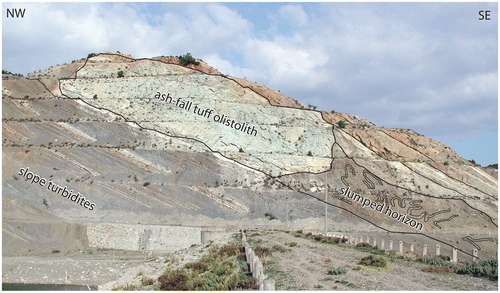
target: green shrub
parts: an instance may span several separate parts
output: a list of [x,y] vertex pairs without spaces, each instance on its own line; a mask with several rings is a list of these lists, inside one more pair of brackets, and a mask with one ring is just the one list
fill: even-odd
[[282,252],[282,253],[286,251],[287,250],[283,247],[279,245],[274,245],[271,249],[271,251],[277,251]]
[[438,256],[434,257],[425,256],[420,258],[420,261],[431,266],[444,267],[446,267],[450,265],[450,263],[442,258]]
[[226,244],[221,247],[217,245],[210,248],[209,253],[205,255],[197,262],[189,263],[185,265],[183,269],[173,270],[166,271],[158,280],[160,284],[159,290],[193,290],[216,291],[255,289],[255,282],[249,269],[249,265],[244,261],[238,261],[237,258],[245,258],[244,254],[237,243],[233,241]]
[[118,71],[117,75],[118,77],[119,78],[125,77],[124,76],[124,72],[122,71]]
[[141,282],[142,286],[146,286],[153,285],[155,281],[153,279],[146,277],[142,276],[144,277],[141,280]]
[[370,243],[361,242],[357,244],[356,243],[356,247],[361,248],[367,247],[368,248],[372,248],[372,245],[368,244]]
[[312,158],[313,155],[311,151],[310,150],[307,154],[307,156],[311,156]]
[[250,290],[254,289],[254,290],[258,289],[258,287],[256,281],[253,277],[249,278],[248,278],[241,280],[237,283],[232,284],[228,287],[231,291],[242,290]]
[[321,240],[320,239],[321,243],[332,244],[336,244],[343,243],[347,242],[347,238],[334,237],[328,236],[323,236]]
[[263,246],[257,245],[254,251],[255,251],[255,254],[260,258],[271,254],[271,252],[269,248]]
[[329,275],[338,275],[345,274],[347,271],[347,269],[343,267],[334,268],[336,267],[334,267],[328,270],[328,272]]
[[403,256],[405,260],[410,261],[415,261],[419,259],[419,254],[417,252],[413,252],[409,251],[410,252],[405,252],[405,254]]
[[423,272],[436,273],[455,273],[455,272],[452,268],[439,266],[426,266],[421,269]]
[[341,128],[345,128],[346,126],[346,125],[345,121],[341,120],[338,122],[338,126]]
[[359,262],[360,265],[371,266],[380,268],[384,268],[387,267],[387,261],[385,258],[385,257],[378,255],[370,255],[363,257]]
[[208,267],[208,265],[204,263],[200,262],[196,262],[192,263],[189,263],[184,266],[184,268],[193,270],[194,271],[198,271],[196,272],[202,273],[206,271]]
[[239,246],[238,248],[235,242],[226,244],[219,249],[219,255],[221,256],[225,256],[229,257],[237,255],[237,254],[239,251]]
[[294,242],[286,242],[285,245],[287,245],[291,247],[300,247],[297,242],[293,241]]
[[453,267],[456,273],[459,274],[472,275],[478,277],[487,277],[491,280],[498,280],[498,259],[490,259],[488,260],[482,260],[478,262],[465,261],[463,266],[459,266],[457,265]]
[[190,64],[199,65],[200,63],[193,58],[191,54],[192,53],[186,53],[188,54],[179,57],[179,62],[180,60],[181,65],[186,66]]
[[180,270],[176,270],[171,272],[171,274],[164,274],[159,277],[160,286],[160,290],[166,291],[167,290],[183,291],[192,289],[187,283],[188,277],[184,271]]
[[270,221],[271,220],[277,219],[275,216],[270,213],[266,212],[265,215],[267,218],[268,216]]
[[312,238],[316,241],[321,241],[323,238],[323,236],[319,235],[313,235]]

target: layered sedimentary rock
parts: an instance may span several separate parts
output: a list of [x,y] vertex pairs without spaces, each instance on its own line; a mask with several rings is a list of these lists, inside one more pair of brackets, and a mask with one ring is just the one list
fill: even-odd
[[[240,227],[244,225],[287,224],[291,227],[321,228],[326,190],[330,230],[373,229],[394,232],[440,235],[442,241],[448,241],[444,233],[488,235],[488,239],[474,244],[465,240],[453,244],[467,251],[478,245],[485,247],[496,242],[498,180],[482,168],[474,166],[446,146],[409,130],[379,128],[363,118],[343,113],[329,113],[311,110],[271,89],[243,79],[223,75],[203,62],[199,65],[181,66],[175,56],[138,60],[120,54],[98,54],[19,79],[3,80],[3,190],[5,195],[64,219],[83,223],[174,224],[178,225]],[[80,193],[96,204],[94,211],[83,208],[61,195],[26,181],[18,175],[19,169],[27,167],[53,183]],[[341,189],[346,188],[385,208],[379,212],[341,193]],[[421,229],[416,229],[390,216],[393,210],[423,224]],[[346,121],[346,128],[337,127],[339,120]]]

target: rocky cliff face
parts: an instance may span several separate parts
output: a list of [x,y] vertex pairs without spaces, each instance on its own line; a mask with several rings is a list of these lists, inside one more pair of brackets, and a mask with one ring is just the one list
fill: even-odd
[[[472,241],[466,236],[479,233],[496,241],[498,179],[466,161],[445,145],[409,130],[379,128],[362,118],[344,113],[330,113],[315,111],[266,87],[243,79],[225,76],[201,61],[200,65],[181,66],[177,57],[159,57],[151,59],[139,59],[117,54],[100,54],[68,64],[52,67],[43,72],[30,74],[27,79],[3,79],[3,194],[63,219],[81,223],[110,222],[123,223],[239,226],[289,222],[292,227],[321,228],[326,190],[329,207],[329,230],[371,229],[393,232],[440,236],[442,241],[449,241],[445,233],[461,234],[465,239],[453,244],[467,252],[477,245],[495,247],[490,240]],[[27,181],[20,170],[27,167],[32,172],[60,187],[80,194],[96,205],[92,210],[47,188]],[[345,194],[346,189],[384,208],[380,212]],[[396,211],[422,225],[420,229],[390,216]],[[346,121],[346,128],[337,127],[339,120]]]

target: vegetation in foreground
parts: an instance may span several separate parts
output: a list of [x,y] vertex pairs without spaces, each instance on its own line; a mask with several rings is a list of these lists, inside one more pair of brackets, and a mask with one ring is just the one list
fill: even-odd
[[205,291],[240,290],[256,289],[256,283],[245,260],[241,260],[241,255],[244,251],[244,248],[240,246],[235,242],[231,242],[221,247],[217,246],[211,248],[208,254],[202,257],[199,261],[186,264],[182,269],[168,270],[158,278],[160,290],[201,290]]
[[[367,243],[358,243],[354,248],[374,255],[372,256],[363,257],[358,264],[369,266],[373,266],[381,268],[385,268],[388,264],[388,260],[393,262],[412,261],[423,263],[429,265],[422,268],[422,271],[433,273],[452,273],[487,278],[493,281],[498,281],[498,259],[488,259],[476,261],[460,261],[456,264],[450,262],[449,258],[442,256],[437,256],[433,257],[427,256],[422,256],[416,252],[407,252],[403,254],[399,254],[394,251],[390,251],[382,250],[377,247],[373,247]],[[328,244],[342,244],[348,241],[346,238],[331,237],[319,235],[314,235],[311,233],[303,234],[302,230],[295,231],[293,236],[308,238],[315,241]]]

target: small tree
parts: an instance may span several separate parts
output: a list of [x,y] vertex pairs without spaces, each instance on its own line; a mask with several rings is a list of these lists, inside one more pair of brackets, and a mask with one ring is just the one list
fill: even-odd
[[122,71],[118,71],[117,75],[118,77],[119,78],[125,77],[124,76],[124,72]]
[[97,100],[98,96],[97,98],[97,94],[94,94],[93,99],[96,100]]
[[317,106],[309,104],[306,106],[310,109],[316,110]]
[[193,58],[191,54],[192,53],[186,53],[188,54],[179,57],[179,62],[180,60],[181,65],[186,66],[190,64],[199,65],[200,63]]
[[312,158],[313,155],[311,151],[310,150],[307,154],[307,156],[311,156]]
[[346,125],[345,121],[341,120],[338,122],[338,126],[341,128],[345,128],[346,126]]

